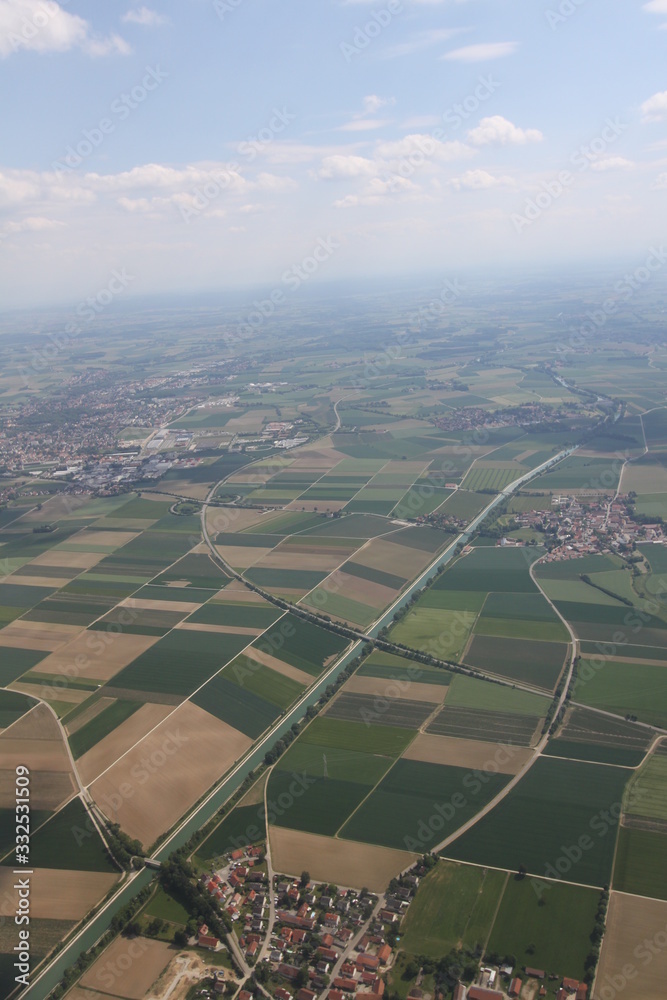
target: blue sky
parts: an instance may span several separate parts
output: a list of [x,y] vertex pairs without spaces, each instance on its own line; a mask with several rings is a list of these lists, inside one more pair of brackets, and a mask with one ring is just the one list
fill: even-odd
[[3,125],[0,149],[0,309],[75,301],[106,285],[113,269],[123,268],[134,277],[128,294],[207,290],[248,284],[278,285],[284,271],[306,258],[322,239],[333,248],[308,280],[455,272],[457,267],[538,266],[641,260],[661,237],[667,212],[667,0],[170,0],[160,3],[0,0],[0,72],[3,84]]

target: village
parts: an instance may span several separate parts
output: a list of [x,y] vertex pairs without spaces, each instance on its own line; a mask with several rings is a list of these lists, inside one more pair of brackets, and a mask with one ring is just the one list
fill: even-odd
[[[547,562],[571,559],[590,554],[611,553],[627,556],[631,555],[637,542],[666,543],[662,522],[646,523],[635,518],[632,494],[607,498],[560,495],[552,497],[550,511],[535,510],[514,514],[514,520],[516,527],[532,529],[544,534],[549,552],[545,558]],[[499,544],[512,544],[512,540],[506,537],[499,539]]]
[[[425,858],[393,882],[383,895],[312,881],[306,871],[300,879],[268,874],[263,844],[232,850],[221,869],[199,876],[199,889],[208,893],[232,920],[234,930],[224,942],[212,935],[204,923],[189,944],[214,952],[222,952],[226,945],[240,974],[212,969],[211,974],[191,995],[200,999],[223,994],[238,1000],[370,1000],[402,996],[393,980],[400,970],[396,965],[401,924],[433,859]],[[481,964],[472,986],[460,982],[438,985],[433,993],[425,991],[421,968],[405,999],[411,1000],[507,1000],[552,996],[557,1000],[588,1000],[588,984],[569,977],[561,977],[527,966],[521,971],[508,964]]]

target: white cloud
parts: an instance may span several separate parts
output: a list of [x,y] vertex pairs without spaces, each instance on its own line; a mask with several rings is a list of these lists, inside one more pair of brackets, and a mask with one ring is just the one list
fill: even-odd
[[464,143],[458,141],[442,142],[427,134],[413,133],[398,141],[386,142],[379,144],[375,153],[382,159],[389,162],[413,158],[417,165],[422,159],[440,162],[450,162],[466,158],[474,154],[473,150]]
[[440,58],[442,59],[466,62],[480,62],[505,57],[514,54],[518,46],[518,42],[500,42],[496,43],[484,43],[474,44],[450,51]]
[[383,107],[395,104],[395,98],[383,98],[374,94],[364,97],[363,102],[363,108],[362,115],[370,115],[375,114]]
[[477,146],[488,145],[523,145],[530,143],[543,141],[544,136],[538,129],[522,129],[500,115],[496,115],[483,118],[476,127],[468,132],[468,140]]
[[5,232],[9,234],[14,234],[22,232],[39,232],[64,226],[62,222],[44,217],[27,216],[25,219],[17,221],[11,221],[5,225]]
[[591,169],[595,171],[602,172],[631,168],[634,167],[634,163],[626,158],[620,157],[609,157],[591,162]]
[[385,58],[396,58],[414,53],[448,40],[460,33],[464,29],[442,28],[418,31],[405,41],[391,46],[384,50],[383,54]]
[[384,127],[389,124],[391,124],[391,120],[387,119],[356,119],[339,127],[336,131],[357,132],[375,130]]
[[156,26],[168,23],[168,18],[160,14],[156,11],[145,6],[134,9],[131,9],[126,12],[121,19],[125,23],[131,23],[148,27],[152,26]]
[[667,0],[651,0],[643,5],[643,9],[650,13],[667,14]]
[[453,179],[449,182],[454,189],[459,190],[486,190],[500,186],[512,186],[513,182],[511,178],[506,176],[500,177],[496,177],[484,170],[469,170],[459,177]]
[[658,176],[652,186],[653,190],[667,190],[667,173],[663,173]]
[[88,22],[78,16],[65,11],[53,0],[48,4],[40,0],[0,0],[0,57],[7,57],[21,50],[40,52],[64,52],[76,47],[93,56],[129,53],[130,48],[120,36],[113,34],[105,38],[96,36],[92,31]]
[[370,160],[364,157],[353,155],[332,155],[324,159],[318,172],[320,178],[326,180],[334,180],[373,176],[377,171],[376,165]]
[[663,91],[655,94],[641,105],[642,119],[645,123],[654,122],[660,122],[667,119],[667,91]]

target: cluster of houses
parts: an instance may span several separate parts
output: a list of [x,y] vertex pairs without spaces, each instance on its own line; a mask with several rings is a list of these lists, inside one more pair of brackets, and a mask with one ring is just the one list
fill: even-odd
[[610,551],[615,552],[629,551],[635,542],[665,542],[662,524],[641,524],[634,521],[628,511],[628,497],[620,496],[611,501],[595,499],[589,501],[579,497],[565,495],[553,497],[551,511],[529,511],[515,515],[515,521],[521,527],[529,527],[552,535],[556,541],[545,561],[555,561],[574,558],[584,555]]
[[[249,940],[245,951],[249,958],[253,958],[258,950],[262,940],[268,931],[269,918],[267,876],[262,866],[263,850],[261,846],[250,846],[242,850],[236,850],[230,855],[228,867],[209,875],[203,875],[200,879],[200,884],[229,916],[233,922],[242,921],[245,935]],[[207,926],[199,927],[198,944],[215,951],[220,945],[219,939],[209,936]]]
[[[506,1000],[506,998],[521,998],[525,985],[528,995],[543,997],[547,996],[547,987],[542,984],[535,990],[535,980],[543,980],[547,977],[544,970],[526,966],[523,977],[516,975],[511,967],[505,966],[498,970],[487,968],[481,970],[481,985],[472,985],[467,990],[461,983],[454,989],[453,1000]],[[588,984],[565,976],[556,995],[556,1000],[588,1000]],[[509,982],[506,993],[496,988],[498,976],[502,976]]]

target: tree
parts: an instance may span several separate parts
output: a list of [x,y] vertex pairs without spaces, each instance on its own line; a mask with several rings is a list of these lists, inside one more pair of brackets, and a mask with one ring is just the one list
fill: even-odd
[[301,874],[300,883],[301,888],[305,888],[310,881],[310,874],[307,870],[303,870]]

